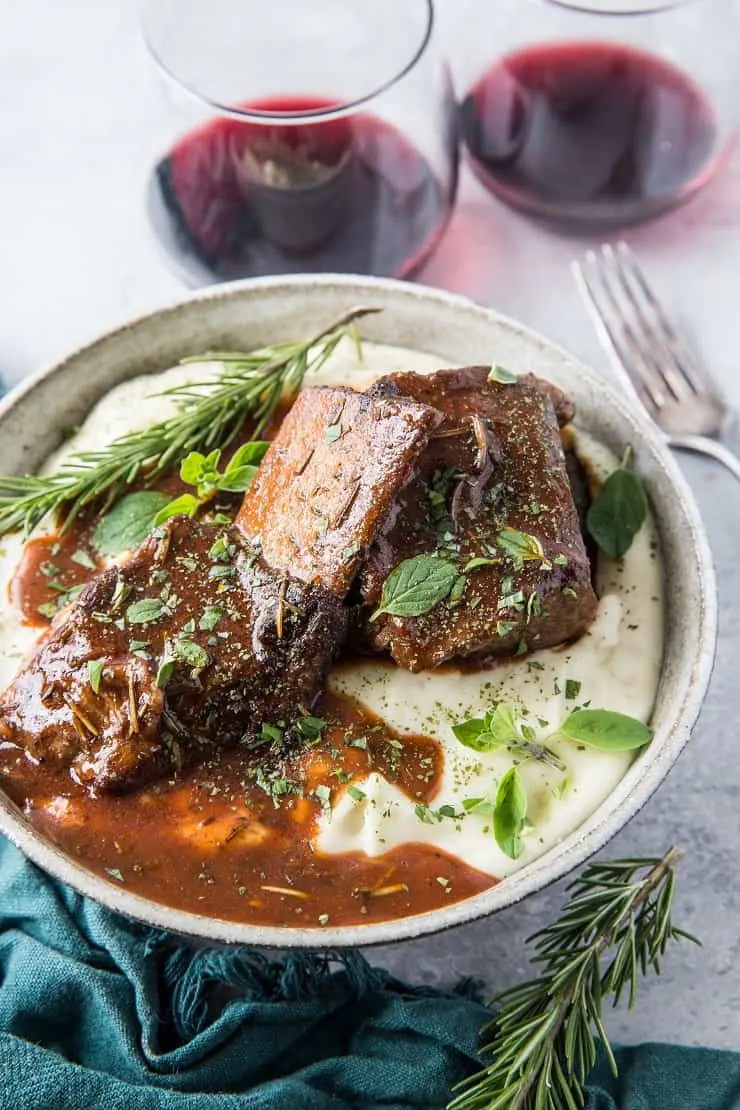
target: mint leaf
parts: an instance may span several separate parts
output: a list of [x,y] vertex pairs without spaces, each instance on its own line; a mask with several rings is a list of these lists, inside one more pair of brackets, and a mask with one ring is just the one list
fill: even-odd
[[513,767],[504,776],[499,785],[496,795],[493,818],[494,835],[499,848],[510,858],[516,860],[521,856],[524,848],[522,837],[527,810],[527,796],[521,777],[517,769]]
[[629,468],[630,448],[628,448],[619,468],[609,475],[589,509],[586,520],[587,529],[602,551],[611,558],[620,560],[629,549],[635,537],[642,527],[647,516],[648,502],[641,480],[637,474]]
[[401,563],[389,574],[384,583],[379,606],[370,618],[373,622],[383,613],[399,616],[420,616],[430,611],[449,594],[458,577],[457,568],[451,563],[437,556],[418,555]]
[[141,491],[127,495],[120,500],[100,519],[92,537],[92,544],[101,555],[114,556],[138,546],[147,536],[155,526],[157,516],[160,511],[170,501],[166,494],[155,491]]
[[488,381],[506,385],[515,383],[518,379],[518,375],[498,364],[494,364],[491,368],[488,377]]
[[104,660],[100,659],[88,660],[87,665],[88,674],[90,685],[95,695],[99,695],[103,669],[105,664]]
[[589,747],[606,751],[624,751],[633,750],[644,746],[650,742],[654,735],[653,730],[637,719],[618,712],[600,709],[581,709],[573,712],[561,726],[560,732],[572,740]]
[[165,606],[162,600],[158,598],[144,598],[131,604],[126,611],[126,619],[131,624],[144,624],[156,621],[162,616],[165,610]]

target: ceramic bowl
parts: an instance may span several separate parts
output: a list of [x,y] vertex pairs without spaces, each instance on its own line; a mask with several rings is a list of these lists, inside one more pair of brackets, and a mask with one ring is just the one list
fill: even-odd
[[680,472],[657,429],[597,374],[554,343],[498,313],[444,292],[387,280],[325,275],[256,280],[218,287],[136,320],[108,333],[26,383],[0,404],[0,437],[4,472],[33,471],[60,442],[64,429],[77,424],[104,393],[129,377],[166,368],[182,357],[210,348],[244,348],[312,333],[316,326],[358,303],[380,306],[384,311],[361,322],[361,333],[371,340],[430,351],[440,356],[440,365],[495,361],[519,371],[532,370],[562,386],[575,399],[580,423],[617,451],[631,443],[659,525],[668,584],[664,660],[653,720],[655,739],[638,757],[613,792],[583,825],[531,864],[486,892],[446,908],[393,921],[331,928],[290,928],[240,924],[173,909],[114,886],[81,866],[28,824],[20,810],[0,793],[0,830],[44,870],[105,906],[156,927],[214,942],[289,947],[368,945],[417,937],[492,914],[533,893],[582,863],[605,844],[640,809],[672,767],[688,739],[706,693],[713,662],[716,628],[716,592],[711,558],[698,510]]

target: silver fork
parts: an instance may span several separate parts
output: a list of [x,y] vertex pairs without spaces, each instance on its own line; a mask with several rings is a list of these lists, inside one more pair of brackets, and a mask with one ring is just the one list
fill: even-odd
[[699,365],[668,317],[646,279],[634,255],[626,243],[603,244],[599,251],[588,251],[583,261],[573,261],[572,271],[580,293],[620,383],[662,430],[671,446],[709,455],[721,463],[740,481],[740,459],[720,440],[736,427],[737,418],[710,377]]

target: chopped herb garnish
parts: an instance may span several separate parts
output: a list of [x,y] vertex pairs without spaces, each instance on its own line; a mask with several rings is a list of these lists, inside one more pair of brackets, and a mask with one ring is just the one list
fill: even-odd
[[106,874],[117,881],[121,883],[125,883],[124,877],[120,869],[114,868],[105,868]]
[[538,561],[543,569],[550,569],[551,564],[545,557],[541,541],[536,536],[507,527],[498,532],[496,543],[513,563],[516,570],[521,570],[526,561]]
[[342,427],[340,421],[330,425],[325,430],[324,437],[326,444],[331,444],[337,441],[342,435]]
[[200,645],[191,640],[179,638],[173,642],[173,651],[177,659],[188,666],[199,670],[205,668],[209,662],[209,655]]
[[158,688],[164,688],[171,678],[175,668],[175,660],[171,658],[166,658],[161,661],[156,674],[156,684]]
[[216,628],[223,614],[223,608],[216,606],[207,606],[201,615],[198,625],[199,629],[203,631],[211,631]]
[[100,691],[101,680],[105,661],[101,659],[87,660],[87,666],[89,682],[94,694],[98,695]]
[[488,377],[489,381],[504,385],[514,384],[518,379],[518,375],[498,364],[494,364],[491,368]]
[[347,791],[351,798],[356,801],[362,801],[366,799],[366,793],[359,788],[350,784],[347,788]]
[[94,570],[96,569],[96,563],[85,549],[77,549],[71,556],[72,561],[87,569]]
[[310,740],[314,740],[320,737],[327,723],[324,719],[308,715],[297,718],[296,724],[296,728],[300,735],[306,739]]
[[126,612],[126,618],[130,624],[144,624],[154,622],[160,619],[166,610],[164,602],[158,598],[144,598],[130,604]]
[[581,688],[581,682],[577,680],[567,679],[565,685],[565,700],[575,700],[579,695]]

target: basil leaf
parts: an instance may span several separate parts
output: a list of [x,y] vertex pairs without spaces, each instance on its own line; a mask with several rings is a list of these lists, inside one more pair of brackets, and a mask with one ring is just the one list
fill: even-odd
[[153,529],[158,513],[170,501],[166,494],[155,491],[140,491],[128,495],[119,500],[99,522],[92,537],[92,544],[101,555],[114,556],[139,545]]
[[518,379],[518,375],[505,368],[495,363],[491,368],[488,377],[488,381],[492,381],[497,383],[506,385],[515,383]]
[[449,594],[458,576],[457,568],[451,563],[437,556],[420,555],[404,561],[392,570],[384,582],[379,606],[369,620],[374,621],[382,614],[416,617],[429,612]]
[[522,569],[524,562],[529,561],[539,561],[543,567],[549,568],[550,564],[545,558],[544,551],[541,542],[536,536],[507,527],[498,532],[496,543],[514,563],[516,569]]
[[499,848],[510,858],[515,860],[520,857],[524,849],[522,837],[527,810],[527,797],[521,777],[517,769],[513,767],[504,776],[499,785],[496,796],[493,818],[494,835]]
[[185,494],[172,501],[169,501],[157,514],[154,521],[155,525],[159,525],[171,518],[180,515],[184,515],[190,517],[194,517],[201,504],[200,500],[192,494]]
[[101,659],[90,659],[87,663],[89,682],[94,694],[98,695],[100,691],[101,679],[105,661]]
[[571,739],[586,746],[607,751],[628,751],[642,747],[649,743],[653,736],[653,730],[637,719],[621,713],[602,709],[581,709],[573,712],[561,726],[560,732]]
[[219,479],[218,484],[218,489],[222,491],[240,492],[244,492],[249,488],[258,469],[257,466],[249,465],[245,465],[226,472],[224,476]]
[[628,448],[621,466],[608,477],[589,509],[586,520],[587,529],[602,551],[612,559],[621,559],[629,549],[646,518],[648,506],[647,498],[640,477],[628,467],[630,453]]
[[126,612],[126,618],[130,624],[145,624],[158,620],[166,609],[161,599],[157,598],[144,598],[130,604]]

